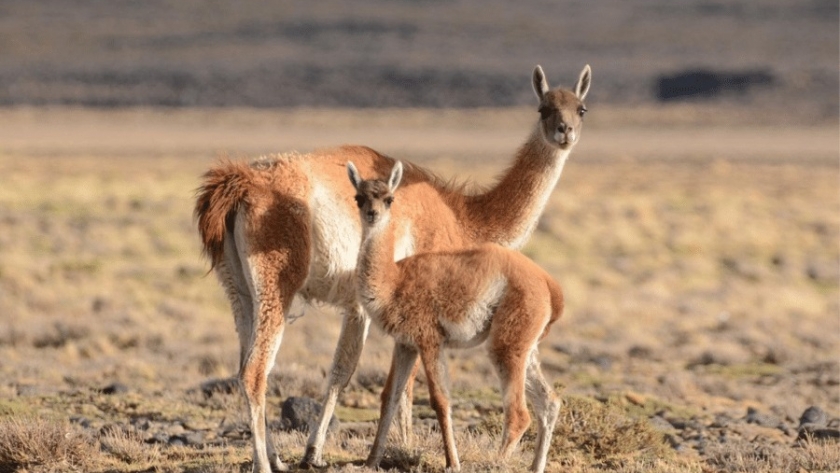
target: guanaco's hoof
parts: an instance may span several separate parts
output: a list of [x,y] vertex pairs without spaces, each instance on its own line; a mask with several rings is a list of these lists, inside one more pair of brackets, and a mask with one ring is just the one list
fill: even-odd
[[305,459],[300,462],[299,467],[301,469],[325,468],[327,466],[326,462],[322,460],[321,461],[307,460]]
[[320,468],[324,468],[327,466],[326,462],[319,458],[315,458],[314,451],[308,450],[299,465],[299,468],[304,469]]

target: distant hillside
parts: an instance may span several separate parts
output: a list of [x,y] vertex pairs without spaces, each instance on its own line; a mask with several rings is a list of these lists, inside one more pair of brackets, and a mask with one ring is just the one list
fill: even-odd
[[[111,0],[104,2],[73,0],[6,0],[0,4],[0,105],[37,104],[65,104],[111,107],[143,105],[284,107],[295,106],[389,107],[467,107],[520,105],[532,102],[529,76],[534,64],[542,63],[550,78],[570,86],[585,63],[593,65],[593,101],[628,104],[660,100],[733,100],[754,107],[797,106],[826,117],[836,115],[838,107],[838,2],[834,0],[740,2],[647,0],[633,1],[536,1],[522,5],[502,0],[425,1],[363,0],[348,3],[336,1],[212,2],[193,0]],[[743,77],[758,77],[762,80],[732,82]]]

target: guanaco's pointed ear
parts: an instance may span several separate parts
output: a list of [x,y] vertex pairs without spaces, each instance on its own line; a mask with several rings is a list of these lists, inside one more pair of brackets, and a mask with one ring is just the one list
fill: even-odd
[[543,97],[549,90],[549,86],[543,70],[540,65],[537,65],[533,71],[532,80],[532,85],[535,93],[540,101],[542,101]]
[[355,165],[351,161],[347,161],[347,168],[348,176],[355,189],[359,190],[358,189],[362,181],[361,177]]
[[587,64],[583,69],[581,73],[575,86],[575,95],[582,101],[584,100],[589,91],[591,83],[591,67]]
[[401,161],[396,161],[389,178],[388,183],[390,191],[393,193],[399,185],[401,181],[403,173],[403,166]]

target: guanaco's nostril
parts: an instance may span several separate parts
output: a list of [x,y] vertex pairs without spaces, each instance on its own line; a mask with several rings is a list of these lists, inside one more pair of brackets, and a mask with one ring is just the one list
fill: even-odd
[[559,132],[564,133],[568,130],[566,129],[571,129],[564,123],[560,123],[557,128]]

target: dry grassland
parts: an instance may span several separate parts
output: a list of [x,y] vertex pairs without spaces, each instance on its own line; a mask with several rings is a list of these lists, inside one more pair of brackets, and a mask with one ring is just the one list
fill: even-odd
[[[840,215],[837,122],[783,129],[758,116],[748,128],[734,109],[721,123],[713,110],[679,106],[665,110],[596,110],[526,251],[563,284],[568,310],[541,347],[546,375],[561,388],[565,402],[549,459],[549,471],[701,472],[839,471],[840,461],[836,440],[797,441],[799,415],[812,404],[823,408],[835,430],[840,414]],[[235,375],[237,341],[228,305],[200,252],[191,212],[199,176],[221,152],[236,156],[357,141],[431,167],[440,173],[488,183],[502,170],[529,129],[533,112],[521,110],[435,111],[110,111],[14,109],[0,111],[0,458],[0,471],[246,471],[251,448],[239,393],[203,393],[202,382]],[[508,471],[486,452],[495,450],[500,429],[498,384],[481,348],[449,354],[459,448],[465,471]],[[327,308],[310,308],[287,329],[269,389],[271,417],[279,420],[279,404],[289,396],[319,396],[340,327],[340,317]],[[355,471],[369,449],[392,342],[374,331],[337,412],[343,427],[328,439],[327,456],[333,471]],[[442,451],[421,378],[415,405],[415,441],[411,447],[389,449],[384,466],[403,471],[443,471]],[[303,455],[304,433],[278,432],[278,450],[293,464]],[[532,454],[529,436],[510,466],[524,470]]]

